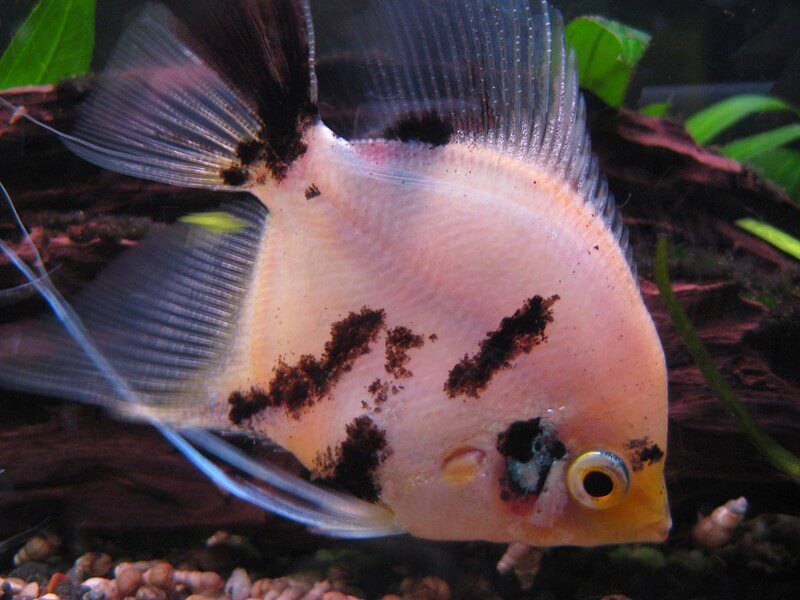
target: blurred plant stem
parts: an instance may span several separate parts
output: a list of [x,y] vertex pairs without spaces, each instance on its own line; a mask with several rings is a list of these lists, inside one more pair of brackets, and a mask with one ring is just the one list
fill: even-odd
[[680,304],[676,295],[672,288],[668,270],[668,245],[666,237],[662,237],[658,243],[655,264],[655,280],[671,320],[710,388],[736,420],[742,430],[759,452],[775,467],[785,473],[797,483],[800,483],[800,459],[769,436],[757,423],[714,364],[710,355]]

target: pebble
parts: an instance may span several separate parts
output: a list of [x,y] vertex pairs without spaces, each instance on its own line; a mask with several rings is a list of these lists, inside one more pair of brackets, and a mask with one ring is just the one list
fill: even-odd
[[173,579],[175,571],[171,564],[164,562],[157,562],[143,573],[142,578],[145,585],[154,587],[166,591],[173,591],[175,583]]
[[128,567],[121,570],[118,570],[116,578],[118,590],[122,597],[126,597],[133,596],[141,585],[143,585],[143,572],[135,567]]
[[245,600],[249,597],[252,586],[250,578],[246,570],[241,568],[234,569],[224,587],[225,594],[232,600]]
[[143,585],[136,591],[135,600],[167,600],[167,594],[163,589],[150,585]]

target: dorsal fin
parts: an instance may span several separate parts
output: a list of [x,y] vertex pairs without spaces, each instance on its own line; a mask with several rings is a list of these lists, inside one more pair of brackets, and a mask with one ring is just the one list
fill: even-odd
[[313,73],[313,40],[307,8],[304,0],[235,0],[197,0],[186,14],[177,17],[164,7],[150,3],[124,33],[88,101],[80,110],[74,138],[65,142],[76,153],[99,166],[130,175],[179,185],[235,189],[251,182],[250,163],[264,164],[272,177],[280,180],[293,160],[304,151],[301,140],[304,129],[316,118],[316,85]]
[[[325,19],[318,19],[316,62],[322,120],[336,132],[350,139],[387,137],[405,141],[416,140],[435,146],[451,141],[477,144],[534,164],[554,179],[571,186],[582,200],[590,204],[616,237],[633,268],[626,230],[590,147],[584,102],[579,92],[575,58],[567,51],[561,14],[548,8],[546,0],[382,0],[348,17],[346,23],[325,28]],[[337,28],[359,32],[345,39]]]

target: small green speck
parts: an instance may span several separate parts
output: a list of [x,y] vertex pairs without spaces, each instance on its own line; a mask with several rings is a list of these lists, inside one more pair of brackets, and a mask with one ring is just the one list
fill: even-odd
[[179,221],[185,223],[195,225],[216,233],[230,234],[235,233],[246,227],[248,223],[226,212],[220,211],[215,212],[193,213],[180,218]]

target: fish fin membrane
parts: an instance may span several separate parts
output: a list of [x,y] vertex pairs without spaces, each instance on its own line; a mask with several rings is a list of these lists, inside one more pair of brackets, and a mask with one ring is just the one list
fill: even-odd
[[[315,89],[311,56],[311,37],[305,6],[296,0],[221,2],[201,0],[191,6],[209,5],[216,10],[205,27],[189,28],[162,5],[147,5],[121,38],[95,88],[80,111],[73,136],[63,141],[74,153],[104,168],[137,177],[178,185],[222,189],[240,189],[252,182],[250,165],[265,156],[279,166],[297,152],[302,129],[314,113]],[[221,56],[227,43],[230,61]],[[245,46],[250,52],[236,52]]]
[[[352,496],[323,488],[273,465],[256,461],[232,445],[208,431],[201,429],[175,429],[161,423],[154,423],[161,433],[199,469],[219,487],[240,499],[310,527],[320,534],[349,538],[361,538],[380,537],[402,533],[395,523],[391,511],[383,507],[363,501]],[[243,474],[267,486],[257,485],[241,477],[229,475],[203,454],[200,450],[235,468]]]
[[242,326],[244,303],[253,278],[267,223],[267,209],[255,199],[245,198],[222,205],[222,210],[232,217],[229,221],[240,224],[238,230],[225,233],[198,225],[180,222],[156,233],[121,256],[71,302],[74,312],[93,343],[136,400],[120,403],[120,394],[108,377],[97,366],[85,350],[65,328],[64,318],[48,316],[31,323],[19,323],[0,339],[0,386],[24,391],[51,394],[100,405],[135,419],[153,415],[167,420],[205,418],[195,407],[208,401],[204,386],[218,373],[235,369],[242,359],[233,350],[234,341]]
[[[530,163],[557,183],[569,185],[583,201],[593,206],[617,239],[632,268],[633,261],[624,225],[590,146],[584,101],[578,89],[578,78],[574,55],[567,51],[562,17],[557,11],[549,9],[546,0],[383,0],[346,16],[343,23],[331,18],[330,31],[323,28],[326,19],[318,20],[316,62],[321,118],[334,132],[349,139],[386,138],[439,145],[451,141],[476,144]],[[337,28],[361,32],[348,38],[335,35]]]

